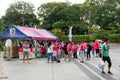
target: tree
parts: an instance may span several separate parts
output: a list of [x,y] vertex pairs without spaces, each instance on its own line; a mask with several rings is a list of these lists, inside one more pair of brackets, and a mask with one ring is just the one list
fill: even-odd
[[[51,2],[53,3],[49,3],[41,5],[38,9],[38,13],[40,20],[41,18],[43,22],[42,27],[43,28],[51,30],[55,28],[59,28],[60,29],[64,32],[65,32],[66,35],[68,35],[69,31],[68,33],[69,26],[72,26],[73,28],[73,34],[82,34],[80,33],[84,34],[85,31],[83,31],[87,29],[84,29],[85,28],[87,27],[83,26],[85,27],[82,29],[83,24],[81,20],[80,22],[80,13],[81,15],[80,10],[80,5],[78,4],[69,5],[68,3],[61,3]],[[80,26],[81,28],[79,28]]]
[[29,26],[33,26],[34,24],[38,24],[39,22],[39,20],[37,20],[36,15],[34,13],[34,5],[30,3],[28,3],[21,1],[19,3],[19,1],[15,3],[12,3],[8,9],[7,10],[5,16],[2,17],[2,21],[3,20],[6,27],[12,25],[18,25]]
[[58,15],[57,15],[59,12],[60,11],[68,6],[68,4],[66,3],[61,2],[59,3],[53,2],[51,3],[46,3],[39,6],[41,7],[38,7],[38,15],[40,20],[41,18],[42,26],[43,28],[51,30],[52,28],[53,30],[53,25],[52,27],[53,23],[56,23],[54,22],[59,21],[61,17]]
[[0,18],[0,34],[4,29],[2,27],[4,24],[4,22],[2,18]]
[[[116,29],[119,31],[116,31],[120,33],[120,8],[119,6],[116,10],[115,16],[115,20],[113,26],[116,25]],[[119,28],[119,29],[118,30],[118,28]]]
[[119,17],[119,12],[116,11],[119,9],[120,1],[116,0],[88,0],[83,4],[84,12],[84,20],[86,23],[87,21],[90,27],[94,24],[96,24],[100,26],[101,30],[103,29],[108,30],[110,30],[112,26],[113,27],[117,27],[119,24],[119,20],[120,22]]
[[62,32],[61,29],[57,28],[54,28],[52,31],[53,35],[54,33],[55,35],[61,37],[59,36],[65,35],[65,32]]
[[107,5],[103,5],[105,6],[98,6],[96,7],[97,11],[95,13],[92,17],[94,20],[93,21],[94,23],[99,25],[101,28],[102,29],[108,29],[111,22],[113,24],[115,20],[115,16],[114,12],[115,8],[111,6]]

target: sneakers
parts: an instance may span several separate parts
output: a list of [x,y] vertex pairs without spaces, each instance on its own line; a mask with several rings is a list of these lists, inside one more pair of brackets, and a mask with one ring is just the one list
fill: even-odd
[[84,63],[84,61],[79,61],[82,63]]
[[[108,74],[113,75],[109,70],[108,73]],[[102,72],[103,74],[107,74],[103,71]]]
[[103,74],[107,74],[103,71],[102,72]]
[[108,73],[108,74],[113,75],[109,70]]

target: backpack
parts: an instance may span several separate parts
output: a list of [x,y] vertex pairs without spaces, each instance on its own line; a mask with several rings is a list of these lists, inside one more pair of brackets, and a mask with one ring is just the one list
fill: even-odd
[[88,45],[87,46],[89,50],[92,50],[92,45],[88,43]]

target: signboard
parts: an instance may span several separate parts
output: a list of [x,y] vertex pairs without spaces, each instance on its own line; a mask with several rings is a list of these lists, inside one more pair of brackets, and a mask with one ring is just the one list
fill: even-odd
[[15,35],[16,33],[16,29],[14,28],[10,28],[10,35],[11,37]]

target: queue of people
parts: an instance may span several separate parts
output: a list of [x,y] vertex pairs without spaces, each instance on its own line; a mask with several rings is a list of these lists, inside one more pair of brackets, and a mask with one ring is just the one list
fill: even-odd
[[[92,43],[91,43],[84,41],[80,43],[68,42],[54,42],[56,41],[52,42],[45,43],[41,42],[42,43],[38,42],[37,43],[36,48],[34,47],[36,46],[31,43],[30,42],[29,40],[25,40],[25,41],[20,43],[19,46],[19,53],[24,53],[23,55],[23,59],[25,59],[25,57],[29,58],[30,53],[33,53],[34,52],[36,56],[40,54],[40,56],[45,57],[49,56],[48,55],[48,53],[52,53],[52,56],[49,58],[54,57],[50,60],[55,60],[53,61],[58,60],[60,63],[60,58],[63,57],[64,57],[64,60],[67,61],[71,61],[72,57],[74,59],[78,59],[79,56],[80,58],[80,62],[82,62],[83,63],[85,58],[87,59],[85,60],[90,60],[91,56],[91,52],[93,54],[93,58],[96,57],[98,57],[99,56],[101,47],[100,48],[101,44],[96,40],[97,41],[92,41]],[[51,50],[48,48],[51,47]],[[29,60],[28,58],[27,60]],[[49,52],[50,51],[52,52]]]
[[[111,66],[112,65],[111,60],[109,56],[109,45],[108,47],[109,40],[107,39],[103,41],[105,42],[104,43],[99,41],[99,40],[94,41],[94,39],[91,43],[89,42],[84,41],[80,43],[68,42],[63,42],[65,41],[59,42],[45,42],[44,44],[44,42],[37,44],[36,48],[35,50],[35,46],[32,45],[29,40],[26,40],[22,43],[20,43],[19,47],[19,52],[23,52],[23,61],[24,63],[26,59],[27,62],[29,62],[29,58],[30,52],[34,52],[36,55],[40,53],[42,57],[47,57],[47,61],[48,63],[52,62],[51,63],[55,62],[55,61],[59,63],[61,62],[61,58],[64,58],[65,61],[71,61],[73,59],[78,59],[79,57],[80,62],[83,63],[84,63],[85,60],[90,60],[92,56],[92,58],[99,57],[101,57],[104,62],[107,61],[108,63],[108,73],[111,74],[112,74],[110,70]],[[105,73],[104,70],[105,69],[102,69],[102,73]],[[33,48],[34,46],[34,50]]]

